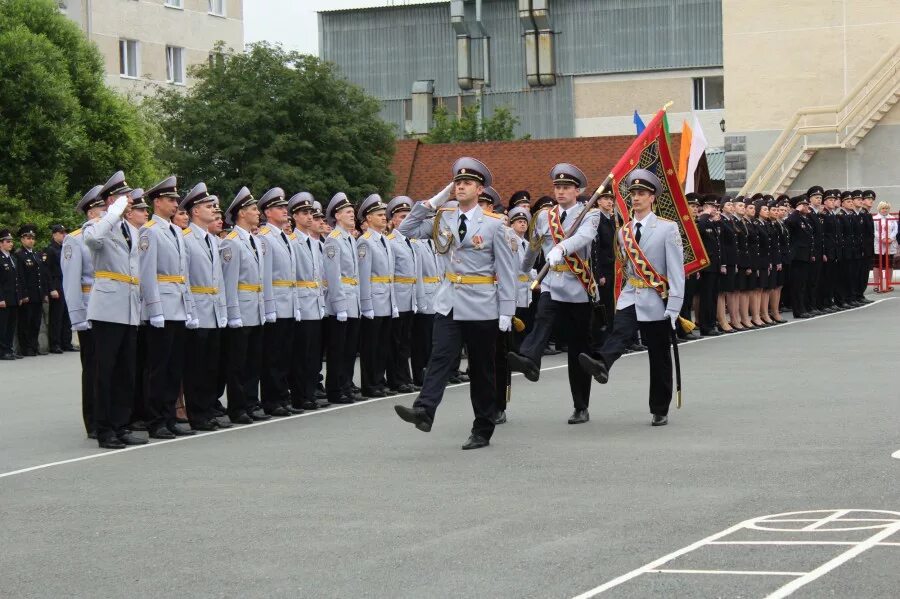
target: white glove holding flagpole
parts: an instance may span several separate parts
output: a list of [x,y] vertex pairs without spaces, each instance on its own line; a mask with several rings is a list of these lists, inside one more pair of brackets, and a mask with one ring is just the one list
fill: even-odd
[[551,266],[556,266],[562,264],[564,260],[564,257],[561,249],[559,246],[555,246],[548,254],[546,258],[547,263]]

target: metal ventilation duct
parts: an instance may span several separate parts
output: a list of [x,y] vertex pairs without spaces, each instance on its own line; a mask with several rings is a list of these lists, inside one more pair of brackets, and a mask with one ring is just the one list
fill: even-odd
[[529,86],[534,87],[552,86],[556,84],[556,72],[554,45],[554,33],[551,28],[549,4],[549,0],[519,0],[518,7],[519,18],[524,30],[523,38],[525,51],[526,80]]
[[[473,22],[467,21],[465,11],[465,0],[450,0],[450,22],[456,35],[457,55],[457,78],[459,87],[464,90],[470,90],[477,86],[490,86],[490,50],[489,39],[482,22],[482,0],[475,0],[475,18]],[[481,41],[481,57],[483,61],[481,76],[473,73],[472,65],[474,52],[472,40]]]
[[411,133],[416,134],[425,134],[429,132],[432,126],[434,84],[433,80],[421,80],[413,83],[411,96],[412,110]]

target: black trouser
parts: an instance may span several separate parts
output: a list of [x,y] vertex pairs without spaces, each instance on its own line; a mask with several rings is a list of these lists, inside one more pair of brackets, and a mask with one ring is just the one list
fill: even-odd
[[296,319],[292,318],[279,318],[273,323],[266,323],[263,327],[263,348],[260,394],[263,409],[268,413],[279,407],[286,407],[292,405],[289,380],[289,373],[293,365],[292,354]]
[[807,275],[807,283],[805,301],[805,305],[811,310],[818,308],[819,301],[820,283],[822,268],[821,256],[817,255],[815,261],[810,263]]
[[715,329],[716,321],[718,290],[718,278],[719,274],[718,270],[712,270],[708,269],[701,272],[698,288],[699,296],[699,312],[698,316],[701,332],[707,332]]
[[424,374],[431,354],[432,342],[432,334],[434,323],[434,314],[430,314],[416,313],[413,318],[411,346],[411,355],[412,379],[414,384],[418,386],[422,386],[424,379]]
[[832,259],[821,264],[820,269],[818,289],[817,293],[816,306],[820,310],[834,305],[834,275],[837,265]]
[[322,358],[322,320],[304,320],[296,324],[294,339],[294,353],[293,366],[290,371],[289,380],[291,388],[291,396],[293,407],[301,408],[304,402],[316,403],[315,391],[319,380]]
[[15,354],[13,344],[16,327],[18,312],[18,306],[8,306],[4,308],[0,308],[0,356],[4,356],[10,354]]
[[370,395],[377,390],[385,386],[385,375],[388,365],[389,355],[393,353],[387,349],[390,348],[392,327],[395,323],[391,316],[377,316],[370,319],[364,317],[360,319],[360,351],[361,391],[363,395]]
[[569,383],[575,410],[588,409],[591,383],[591,376],[579,367],[578,354],[591,352],[590,332],[591,304],[587,302],[579,303],[559,302],[552,300],[549,292],[542,292],[538,301],[533,329],[520,345],[519,353],[529,358],[540,368],[543,351],[551,334],[555,330],[560,335],[559,340],[567,345]]
[[871,254],[860,259],[859,264],[857,298],[863,299],[868,286],[870,272],[872,267],[873,259]]
[[176,423],[176,406],[181,386],[184,367],[185,336],[186,330],[184,321],[174,321],[166,320],[163,327],[148,326],[145,331],[147,347],[145,378],[145,398],[149,413],[148,430],[153,431],[163,427],[173,427]]
[[637,321],[636,308],[632,305],[617,312],[612,333],[599,353],[599,356],[610,370],[615,361],[625,352],[635,334],[639,329],[643,343],[648,349],[649,369],[650,373],[649,408],[651,413],[657,415],[667,415],[672,396],[672,388],[673,368],[671,352],[671,324],[668,318],[657,321]]
[[89,435],[95,430],[94,413],[96,382],[95,350],[94,335],[92,330],[78,331],[80,359],[82,368],[81,381],[82,413],[86,431]]
[[61,297],[58,299],[49,298],[48,315],[48,342],[50,350],[57,349],[70,348],[72,344],[71,325],[66,304],[64,299]]
[[412,383],[412,378],[410,372],[410,352],[412,333],[412,325],[414,313],[411,311],[399,312],[398,318],[392,320],[391,330],[389,360],[387,366],[387,383],[389,388],[396,389],[402,385],[408,385]]
[[123,434],[129,421],[135,385],[135,358],[137,338],[137,326],[93,320],[91,321],[95,352],[93,365],[95,374],[94,417],[98,442]]
[[468,347],[470,386],[470,397],[474,415],[472,433],[490,440],[494,430],[493,418],[495,409],[494,394],[494,368],[495,346],[498,333],[498,320],[460,321],[454,320],[452,311],[446,316],[437,313],[434,318],[433,344],[431,356],[424,379],[422,389],[414,403],[415,407],[424,408],[432,420],[443,397],[449,378],[454,372],[463,343]]
[[699,273],[695,274],[689,275],[685,278],[685,289],[683,302],[680,316],[688,320],[693,322],[694,318],[692,314],[693,306],[693,299],[697,292],[697,289],[699,285]]
[[39,349],[38,340],[42,315],[42,305],[40,301],[23,304],[19,307],[18,322],[18,340],[20,353],[24,355],[36,355]]
[[351,394],[351,387],[358,344],[360,322],[358,318],[349,318],[343,322],[338,321],[333,315],[326,320],[326,355],[327,365],[325,385],[328,400],[339,400],[341,396]]
[[191,423],[204,423],[214,418],[214,408],[219,395],[219,369],[222,329],[199,328],[192,330],[187,330],[185,334],[185,343],[183,387],[186,412]]
[[794,260],[791,265],[791,276],[790,280],[791,296],[791,306],[793,311],[793,315],[797,317],[807,312],[807,302],[806,304],[808,275],[810,264],[809,262]]
[[226,330],[225,336],[227,359],[226,373],[227,379],[227,411],[229,418],[233,419],[258,409],[258,387],[260,376],[263,329],[261,325],[230,328]]
[[142,421],[148,424],[152,417],[152,412],[147,400],[147,380],[146,371],[148,367],[147,360],[147,336],[146,334],[149,324],[138,326],[136,342],[135,375],[135,385],[130,418],[130,422],[135,422]]
[[591,348],[599,348],[611,332],[613,319],[615,313],[614,280],[614,274],[610,273],[601,275],[606,279],[606,284],[598,287],[599,294],[597,303],[593,305],[591,324]]
[[792,273],[791,262],[785,261],[782,266],[784,274],[783,281],[783,291],[781,297],[781,304],[786,308],[790,309],[791,307],[790,291],[792,287]]
[[504,411],[510,398],[512,374],[509,369],[506,357],[507,353],[515,350],[513,338],[514,334],[511,330],[510,332],[498,332],[495,348],[494,367],[495,367],[494,386],[495,411]]

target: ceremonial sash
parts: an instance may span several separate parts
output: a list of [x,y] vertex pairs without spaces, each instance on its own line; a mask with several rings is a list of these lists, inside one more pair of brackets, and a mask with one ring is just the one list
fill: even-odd
[[[576,255],[565,256],[564,260],[569,269],[576,277],[591,299],[597,297],[597,287],[592,272],[583,259]],[[560,244],[566,237],[565,231],[559,218],[558,207],[548,211],[548,226],[551,237],[556,245]]]
[[630,223],[625,223],[621,228],[624,245],[624,253],[631,264],[634,271],[635,276],[648,287],[654,289],[664,300],[668,295],[668,281],[666,277],[658,273],[642,251],[635,237]]

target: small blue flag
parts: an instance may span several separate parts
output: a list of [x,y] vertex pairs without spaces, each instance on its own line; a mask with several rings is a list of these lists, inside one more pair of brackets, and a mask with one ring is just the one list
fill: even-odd
[[645,130],[645,125],[637,111],[635,109],[633,117],[633,122],[636,128],[636,134],[639,135]]

